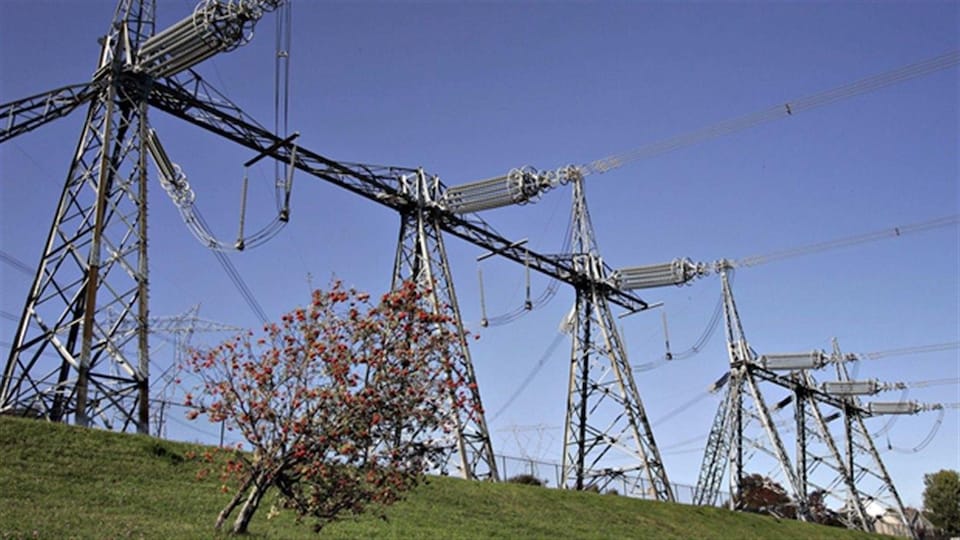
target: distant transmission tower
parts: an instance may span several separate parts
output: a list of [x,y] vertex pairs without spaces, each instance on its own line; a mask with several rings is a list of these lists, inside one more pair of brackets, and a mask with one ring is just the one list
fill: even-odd
[[[859,400],[858,395],[872,395],[886,388],[875,381],[854,381],[850,379],[845,362],[853,358],[842,355],[838,341],[834,338],[831,360],[835,363],[838,382],[834,383],[824,382],[825,391],[839,396],[843,403],[844,437],[846,445],[846,467],[856,483],[857,488],[855,500],[862,504],[877,503],[873,506],[893,510],[901,525],[913,538],[917,537],[898,492],[878,452],[872,436],[865,424],[863,417],[886,414],[914,414],[924,408],[912,402],[868,403],[865,409]],[[876,530],[868,515],[863,521],[863,529],[870,531]]]
[[[592,279],[575,285],[576,293],[572,332],[573,336],[562,462],[562,479],[567,488],[582,489],[589,487],[604,489],[613,481],[634,478],[632,489],[639,495],[672,502],[674,496],[621,340],[607,298],[597,284],[605,280],[607,271],[600,258],[583,188],[582,175],[573,175],[573,195],[571,255],[574,268]],[[603,462],[616,456],[629,458],[629,464],[612,466]]]
[[[166,411],[170,397],[168,391],[175,381],[178,367],[183,365],[184,357],[189,351],[191,338],[197,333],[220,332],[242,332],[242,328],[199,318],[198,313],[200,307],[198,303],[179,315],[163,317],[150,317],[149,322],[150,335],[170,343],[173,349],[169,365],[159,373],[152,374],[151,421],[152,430],[157,437],[165,437]],[[151,361],[157,368],[157,355],[151,351]]]
[[[729,281],[730,265],[722,261],[718,265],[721,276],[730,366],[729,373],[715,384],[715,389],[726,384],[726,392],[717,412],[707,441],[693,504],[716,504],[726,470],[729,465],[730,504],[734,506],[743,487],[746,462],[757,453],[772,457],[787,483],[799,520],[812,519],[811,494],[818,492],[845,501],[839,517],[848,527],[873,532],[875,520],[868,512],[874,502],[896,511],[905,531],[914,536],[897,493],[863,421],[864,417],[880,414],[912,414],[923,408],[914,403],[860,404],[855,395],[873,394],[897,385],[882,385],[874,381],[850,381],[836,342],[831,356],[819,351],[796,353],[758,355],[747,342]],[[793,426],[796,448],[792,461],[780,435],[791,427],[777,424],[771,413],[792,404],[794,413]],[[817,385],[809,371],[822,368],[829,362],[837,363],[839,381]],[[788,395],[770,408],[764,398],[759,383],[767,383],[789,391]],[[844,417],[845,454],[841,450],[828,425],[840,416]],[[748,436],[748,426],[759,422],[763,435]],[[870,463],[865,464],[855,458],[866,455]],[[824,448],[818,453],[813,451],[815,442]],[[822,406],[831,407],[834,412],[824,414]],[[835,493],[841,487],[846,496]],[[816,483],[815,477],[827,480]]]

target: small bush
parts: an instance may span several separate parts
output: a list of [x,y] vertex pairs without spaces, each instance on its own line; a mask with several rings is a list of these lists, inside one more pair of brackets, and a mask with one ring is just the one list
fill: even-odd
[[515,476],[508,479],[507,482],[512,483],[523,484],[528,485],[543,486],[544,482],[540,479],[531,474],[521,474],[516,476]]

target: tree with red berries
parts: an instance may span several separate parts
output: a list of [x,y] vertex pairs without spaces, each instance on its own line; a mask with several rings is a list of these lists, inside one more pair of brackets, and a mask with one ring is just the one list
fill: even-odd
[[189,419],[205,413],[211,422],[222,422],[243,434],[250,452],[235,451],[222,467],[223,491],[233,490],[232,498],[218,515],[215,526],[218,530],[239,506],[231,531],[242,534],[268,491],[275,488],[278,507],[293,509],[300,518],[314,518],[316,531],[339,516],[391,504],[421,480],[425,471],[447,451],[441,442],[453,427],[449,425],[451,407],[465,405],[470,394],[451,368],[459,337],[446,311],[430,302],[430,294],[408,281],[373,305],[368,295],[334,282],[330,291],[314,291],[309,307],[294,309],[277,324],[265,325],[263,337],[256,338],[251,332],[192,355],[183,367],[202,381],[196,392],[187,395],[186,404],[192,408]]

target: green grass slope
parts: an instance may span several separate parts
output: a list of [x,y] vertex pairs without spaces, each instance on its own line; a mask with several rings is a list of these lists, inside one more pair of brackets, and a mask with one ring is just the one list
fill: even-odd
[[[183,458],[195,446],[157,440],[150,437],[112,433],[0,416],[0,538],[215,538],[211,523],[228,496],[220,493],[217,478],[196,479],[198,464]],[[448,478],[434,478],[413,492],[407,500],[389,508],[387,521],[369,517],[336,523],[324,529],[319,538],[653,538],[657,539],[724,538],[828,539],[878,538],[873,535],[721,510],[511,484],[478,483]],[[251,524],[251,538],[316,538],[307,524],[298,525],[288,513],[268,521],[263,507]]]

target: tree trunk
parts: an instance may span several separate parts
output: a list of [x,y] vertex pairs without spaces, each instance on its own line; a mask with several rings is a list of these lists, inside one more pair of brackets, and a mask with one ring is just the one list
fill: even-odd
[[247,490],[253,481],[254,477],[252,474],[238,489],[231,501],[221,511],[218,515],[215,525],[215,529],[220,530],[223,524],[232,512],[240,502],[244,496]]
[[267,473],[261,473],[252,484],[249,494],[234,523],[232,529],[232,534],[242,534],[246,533],[250,521],[253,516],[270,484],[267,480]]

